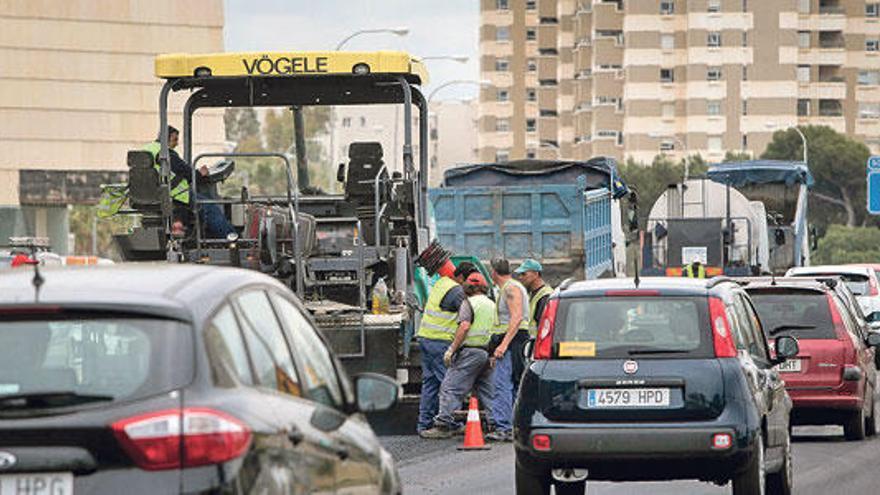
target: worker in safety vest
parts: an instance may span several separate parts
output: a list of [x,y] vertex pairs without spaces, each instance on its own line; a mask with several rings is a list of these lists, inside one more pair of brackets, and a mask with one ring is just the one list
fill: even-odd
[[543,266],[536,260],[529,258],[524,260],[514,272],[514,276],[529,291],[529,332],[527,337],[518,333],[511,344],[512,369],[514,382],[514,390],[518,390],[520,381],[528,361],[523,354],[524,347],[530,338],[535,338],[537,334],[537,328],[546,303],[553,291],[552,287],[546,284],[542,277]]
[[699,259],[694,259],[691,263],[685,266],[682,271],[682,276],[689,278],[695,278],[702,279],[706,278],[706,270],[704,266]]
[[492,416],[495,422],[495,430],[486,436],[490,440],[507,442],[512,441],[512,419],[515,390],[512,364],[513,360],[511,345],[515,338],[528,340],[529,317],[528,310],[528,294],[524,286],[512,278],[509,262],[505,259],[495,259],[491,261],[493,283],[501,289],[496,305],[496,324],[490,344],[491,355],[490,362],[494,368],[493,377],[495,396],[491,406]]
[[454,338],[458,326],[456,318],[462,303],[467,298],[461,285],[471,273],[477,271],[473,263],[463,262],[450,274],[442,275],[430,289],[417,334],[421,351],[422,371],[422,381],[417,430],[420,435],[432,427],[439,408],[439,389],[446,373],[444,356]]
[[482,274],[475,272],[469,275],[463,285],[463,289],[468,298],[461,303],[457,318],[458,326],[453,340],[443,357],[447,371],[440,387],[439,396],[439,411],[434,420],[433,427],[420,433],[423,438],[449,438],[461,427],[452,414],[461,407],[467,395],[475,388],[480,403],[489,406],[493,398],[492,369],[489,365],[488,345],[495,324],[496,308],[495,303],[487,296],[488,284]]
[[[179,131],[172,126],[168,126],[168,141],[170,168],[173,174],[170,184],[171,196],[178,210],[184,208],[188,210],[190,206],[190,179],[192,175],[192,167],[183,160],[175,150],[179,142]],[[230,234],[235,233],[235,229],[226,218],[218,204],[200,204],[199,208],[202,222],[206,225],[208,236],[218,238],[226,238]],[[161,165],[159,160],[161,148],[160,139],[156,140],[144,146],[144,150],[150,152],[153,158],[153,164],[159,174],[161,174]],[[207,176],[209,172],[207,166],[201,165],[198,171],[201,176]],[[208,196],[196,193],[198,200],[210,199]],[[175,222],[180,222],[180,217]]]

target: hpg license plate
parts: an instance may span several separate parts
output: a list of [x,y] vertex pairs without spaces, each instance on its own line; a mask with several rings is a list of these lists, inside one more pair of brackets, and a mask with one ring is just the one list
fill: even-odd
[[70,473],[26,473],[18,474],[0,475],[0,495],[73,495],[73,475]]
[[620,408],[643,407],[668,407],[670,404],[670,388],[608,388],[606,389],[589,389],[587,392],[587,407],[592,408]]
[[786,373],[801,372],[802,368],[802,364],[800,359],[790,359],[786,361],[777,365],[777,371],[781,373]]

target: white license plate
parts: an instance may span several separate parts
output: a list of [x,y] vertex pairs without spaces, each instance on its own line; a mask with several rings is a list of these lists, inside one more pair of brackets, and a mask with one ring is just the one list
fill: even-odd
[[588,389],[587,394],[587,408],[619,408],[642,407],[668,407],[670,404],[670,388],[608,388],[606,389]]
[[791,359],[777,365],[777,371],[781,373],[788,373],[801,372],[802,368],[802,364],[800,359]]
[[0,495],[69,495],[73,494],[73,477],[72,473],[24,473],[20,474],[0,475]]

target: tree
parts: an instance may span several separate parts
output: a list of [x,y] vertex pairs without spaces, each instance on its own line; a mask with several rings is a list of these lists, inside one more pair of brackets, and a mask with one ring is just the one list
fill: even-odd
[[752,155],[750,153],[746,152],[727,151],[724,158],[722,162],[724,163],[729,162],[734,162],[747,161],[752,159]]
[[880,257],[880,230],[874,228],[854,227],[845,227],[841,225],[831,225],[824,237],[819,240],[818,247],[813,256],[813,261],[818,264],[836,264],[866,262],[876,262]]
[[[653,205],[660,196],[670,185],[679,183],[683,180],[684,172],[684,160],[677,162],[662,154],[656,156],[650,166],[630,159],[620,167],[620,173],[626,183],[637,190],[639,198],[640,223],[644,227]],[[687,157],[689,168],[689,177],[695,177],[705,174],[707,167],[700,154]]]
[[227,141],[239,142],[245,139],[260,135],[260,124],[255,108],[227,108],[224,113],[224,121]]
[[[829,204],[839,207],[844,214],[843,218],[833,213],[825,212],[821,215],[823,223],[832,223],[844,219],[847,226],[851,227],[867,223],[866,210],[859,206],[864,204],[866,196],[865,173],[865,165],[870,153],[865,145],[837,132],[826,126],[800,126],[807,140],[809,167],[816,181],[811,196]],[[803,146],[801,138],[794,129],[775,131],[772,140],[763,154],[761,158],[800,161],[803,155]]]

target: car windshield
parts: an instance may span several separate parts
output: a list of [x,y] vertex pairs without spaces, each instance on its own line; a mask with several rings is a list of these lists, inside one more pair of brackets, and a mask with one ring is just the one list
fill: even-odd
[[[186,324],[169,320],[142,318],[96,317],[68,317],[38,318],[0,322],[0,411],[11,407],[12,401],[2,398],[52,395],[71,398],[71,405],[76,398],[93,397],[103,400],[117,400],[137,398],[172,390],[188,383],[192,377],[192,355],[191,332]],[[58,405],[70,405],[61,400]]]
[[[708,319],[706,313],[706,299],[693,297],[605,297],[563,300],[560,306],[555,339],[558,344],[559,357],[625,357],[639,355],[649,355],[679,357],[683,355],[707,356],[708,335]],[[580,343],[578,348],[583,349],[583,344],[587,344],[594,352],[566,355],[568,343]]]
[[[773,338],[784,335],[788,335],[801,339],[837,339],[828,304],[828,298],[824,293],[812,291],[775,290],[748,290],[763,326],[767,335]],[[788,327],[788,330],[776,330],[782,327]]]

